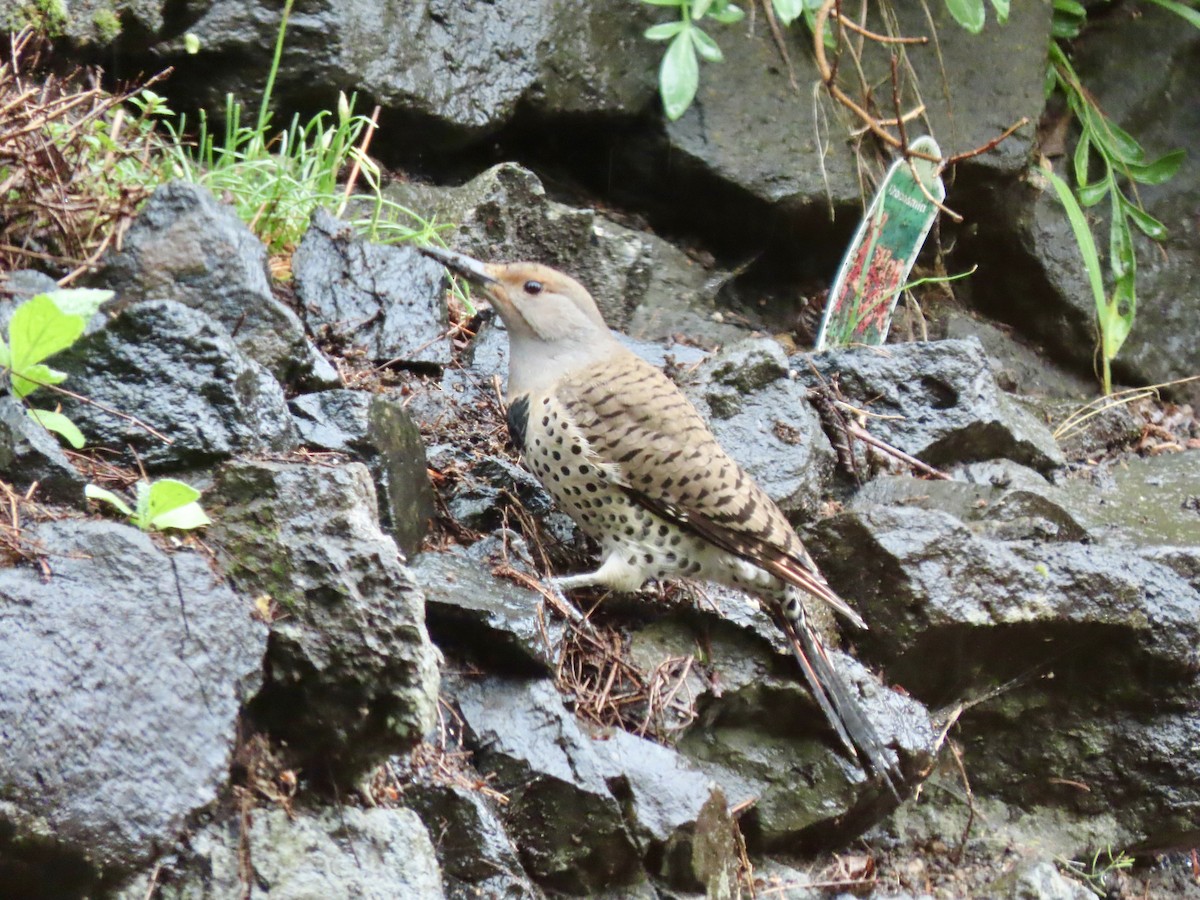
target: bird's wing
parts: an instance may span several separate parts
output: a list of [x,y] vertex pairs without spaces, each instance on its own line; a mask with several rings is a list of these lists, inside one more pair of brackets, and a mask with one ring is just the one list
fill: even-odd
[[722,449],[695,408],[663,372],[632,354],[621,353],[608,360],[577,371],[558,382],[554,394],[589,447],[590,455],[635,502],[714,545],[757,566],[823,600],[864,629],[863,621],[825,582],[780,509],[743,469]]

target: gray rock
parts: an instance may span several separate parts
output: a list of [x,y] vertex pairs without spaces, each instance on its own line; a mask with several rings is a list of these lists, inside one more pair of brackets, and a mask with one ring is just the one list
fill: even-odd
[[[881,348],[855,348],[805,356],[824,380],[836,379],[844,399],[870,413],[869,428],[873,435],[907,453],[935,466],[1003,457],[1046,473],[1065,461],[1049,430],[999,390],[978,340],[894,344]],[[803,365],[798,366],[800,379],[816,388],[816,380]]]
[[621,730],[614,730],[592,743],[596,753],[608,760],[619,774],[609,778],[610,789],[626,802],[628,820],[633,834],[641,843],[649,870],[673,887],[682,890],[703,890],[714,870],[723,870],[736,863],[732,853],[724,859],[711,859],[712,839],[702,831],[726,829],[732,835],[733,824],[720,789],[683,756],[671,749]]
[[[810,548],[830,580],[844,595],[852,596],[872,627],[859,641],[893,660],[888,671],[913,693],[938,702],[974,683],[973,676],[1000,662],[1010,675],[1071,646],[1071,634],[1087,635],[1095,628],[1124,644],[1121,658],[1109,657],[1105,666],[1115,678],[1118,672],[1150,691],[1151,683],[1125,667],[1138,657],[1157,666],[1153,693],[1163,698],[1172,680],[1185,677],[1196,660],[1196,646],[1200,639],[1200,596],[1176,574],[1118,549],[1094,544],[1006,542],[979,537],[946,513],[907,507],[855,509],[822,521]],[[1043,638],[1013,646],[1013,634],[1038,634],[1042,630]],[[933,656],[929,648],[951,643],[963,649]]]
[[[440,900],[445,896],[431,839],[415,812],[401,808],[361,809],[344,805],[319,811],[300,811],[294,816],[277,807],[252,810],[247,828],[236,817],[211,823],[190,837],[175,861],[159,871],[154,894],[167,900],[222,900],[235,897],[268,900],[320,900],[343,897],[418,900]],[[117,896],[119,900],[137,900],[147,895],[150,880],[144,877],[125,887]],[[250,872],[242,872],[242,861],[248,861]]]
[[551,681],[514,681],[491,678],[456,680],[449,693],[457,700],[477,768],[496,775],[493,785],[510,798],[503,812],[506,828],[516,843],[526,870],[544,887],[574,893],[590,893],[637,884],[645,879],[637,846],[627,828],[620,805],[609,790],[608,779],[618,774],[597,752],[563,704]]
[[379,530],[374,491],[366,467],[356,462],[335,467],[263,462],[237,462],[220,469],[208,499],[215,524],[208,532],[232,578],[246,591],[271,598],[281,611],[273,625],[268,659],[270,678],[252,712],[257,720],[321,770],[352,778],[380,759],[415,745],[433,724],[438,680],[435,653],[424,627],[424,601],[394,542]]
[[207,465],[238,453],[288,452],[296,446],[296,435],[281,387],[265,369],[243,355],[222,327],[204,314],[172,301],[147,301],[128,308],[99,331],[85,338],[56,358],[55,366],[68,373],[72,391],[140,420],[172,439],[169,445],[134,424],[89,404],[63,397],[63,410],[94,444],[116,448],[131,448],[149,470]]
[[807,400],[807,387],[790,372],[784,351],[776,341],[767,339],[747,340],[716,354],[695,371],[684,391],[708,421],[719,442],[786,512],[812,518],[832,476],[835,458],[816,413]]
[[96,521],[65,521],[37,526],[32,535],[45,552],[45,567],[21,566],[0,569],[0,742],[6,748],[0,762],[0,833],[4,833],[0,883],[12,887],[10,866],[31,853],[43,884],[52,885],[81,860],[100,870],[120,872],[151,860],[158,847],[172,842],[193,813],[216,800],[225,785],[238,734],[239,708],[259,687],[267,630],[253,621],[249,604],[233,594],[202,556],[190,552],[163,553],[148,536],[128,526]]
[[58,438],[30,418],[25,409],[10,397],[0,397],[0,477],[22,493],[35,481],[39,486],[37,499],[77,506],[83,505],[85,479],[71,464],[61,447]]
[[1141,548],[1140,554],[1143,558],[1172,570],[1190,584],[1195,590],[1200,591],[1200,545],[1174,547],[1170,546],[1153,546]]
[[309,329],[323,339],[362,349],[372,361],[447,364],[451,359],[444,294],[449,280],[443,267],[410,247],[369,243],[355,236],[351,229],[320,208],[291,260],[296,293]]
[[1096,522],[1095,534],[1106,541],[1135,546],[1186,546],[1200,544],[1200,450],[1139,458],[1131,456],[1115,464],[1085,470],[1063,481],[1062,489],[1069,502],[1084,515]]
[[1113,815],[1123,841],[1195,827],[1193,808],[1200,800],[1200,772],[1186,748],[1200,727],[1191,705],[1200,668],[1200,594],[1176,573],[1118,548],[1094,544],[1005,542],[977,537],[949,515],[915,508],[877,508],[840,514],[822,523],[810,548],[833,585],[855,599],[873,629],[858,639],[861,652],[886,663],[889,676],[926,704],[941,706],[979,699],[963,714],[958,726],[973,787],[1024,805],[1059,808],[1075,815]]
[[952,481],[926,480],[908,476],[879,476],[864,485],[852,499],[851,509],[865,509],[898,505],[947,512],[971,527],[979,535],[1004,540],[1079,541],[1091,536],[1086,525],[1073,511],[1074,507],[1062,489],[1053,486],[1037,472],[1007,460],[994,460],[957,467]]
[[496,811],[480,791],[418,778],[404,790],[405,800],[421,817],[434,842],[447,895],[452,900],[486,897],[498,900],[537,900],[543,896],[525,874]]
[[429,480],[425,450],[419,431],[401,401],[388,396],[348,390],[336,390],[298,396],[289,403],[302,443],[315,448],[351,454],[366,462],[371,470],[382,505],[384,530],[393,536],[406,556],[410,557],[417,552],[435,513],[433,490]]
[[1065,877],[1052,862],[1045,860],[1020,862],[1014,870],[994,881],[988,888],[988,894],[1000,900],[1092,900],[1096,896],[1081,883]]
[[504,671],[545,675],[554,669],[557,649],[563,637],[563,625],[545,609],[545,601],[538,593],[491,574],[488,567],[460,550],[445,552],[429,551],[416,556],[411,571],[425,593],[427,622],[431,636],[440,647],[451,648]]
[[211,316],[232,335],[239,349],[285,383],[327,382],[331,369],[305,337],[298,315],[274,297],[268,273],[266,248],[237,215],[232,207],[219,203],[205,187],[176,180],[157,189],[123,237],[120,250],[106,255],[100,284],[117,292],[117,302],[122,305],[150,300],[173,300]]
[[548,264],[571,275],[590,291],[608,324],[644,340],[668,339],[679,333],[702,344],[717,344],[743,336],[741,330],[714,320],[715,279],[688,256],[655,235],[621,226],[591,209],[575,208],[549,199],[537,175],[514,163],[503,163],[489,169],[461,187],[443,188],[412,184],[396,185],[389,190],[404,205],[425,210],[440,220],[459,222],[455,244],[468,254],[487,261],[508,262],[527,260]]

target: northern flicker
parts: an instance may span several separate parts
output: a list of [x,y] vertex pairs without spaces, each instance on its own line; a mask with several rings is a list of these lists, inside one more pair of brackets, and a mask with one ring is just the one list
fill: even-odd
[[535,263],[487,264],[451,251],[425,247],[422,251],[483,289],[508,330],[510,349],[507,395],[509,432],[524,461],[556,501],[601,548],[604,560],[596,571],[554,580],[564,590],[595,586],[635,593],[648,581],[676,577],[720,583],[758,596],[787,637],[814,697],[849,753],[883,778],[894,794],[901,777],[878,735],[831,662],[805,610],[809,597],[827,603],[859,627],[866,627],[861,618],[828,586],[781,510],[717,442],[699,413],[665,374],[627,350],[609,330],[588,291],[572,278]]

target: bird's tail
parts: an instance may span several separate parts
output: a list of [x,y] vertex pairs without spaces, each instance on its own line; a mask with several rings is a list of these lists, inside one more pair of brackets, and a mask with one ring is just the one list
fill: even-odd
[[778,608],[778,622],[787,637],[816,701],[849,753],[882,778],[891,792],[899,799],[897,784],[903,782],[903,776],[890,758],[878,734],[831,661],[822,642],[808,621],[802,602],[798,596]]

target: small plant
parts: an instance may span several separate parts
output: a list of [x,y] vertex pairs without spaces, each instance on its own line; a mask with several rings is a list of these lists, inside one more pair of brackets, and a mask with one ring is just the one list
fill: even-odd
[[[985,0],[945,0],[946,6],[954,20],[970,33],[977,34],[982,31],[986,21],[986,11]],[[997,22],[1002,25],[1006,23],[1010,12],[1010,0],[990,0],[996,15]]]
[[[1099,107],[1083,85],[1060,44],[1051,41],[1046,82],[1047,97],[1057,88],[1064,94],[1069,110],[1080,126],[1080,134],[1072,161],[1076,185],[1074,193],[1062,179],[1049,172],[1048,178],[1066,212],[1081,254],[1096,303],[1102,388],[1106,395],[1112,392],[1111,365],[1133,327],[1137,309],[1136,262],[1133,239],[1134,228],[1152,240],[1161,241],[1167,233],[1164,225],[1146,212],[1136,194],[1136,185],[1160,185],[1173,177],[1186,156],[1183,150],[1173,151],[1151,161],[1138,141],[1116,124]],[[1101,261],[1084,210],[1107,200],[1109,204],[1108,266],[1112,282],[1112,294],[1105,292]],[[1074,0],[1055,0],[1055,38],[1075,37],[1086,20],[1086,9]],[[1200,28],[1200,12],[1169,0],[1151,0],[1175,12]],[[1093,164],[1093,159],[1100,162],[1098,177]]]
[[[659,72],[659,88],[667,117],[673,121],[682,116],[693,102],[699,83],[699,58],[712,62],[722,62],[723,55],[717,43],[696,24],[707,17],[722,24],[730,24],[740,21],[745,15],[743,10],[727,0],[641,0],[651,5],[676,7],[679,19],[653,26],[644,32],[645,38],[655,41],[670,41],[661,62]],[[777,5],[802,4],[803,0],[778,0]]]
[[[293,0],[284,5],[271,65],[253,125],[243,125],[247,114],[242,104],[227,94],[223,133],[211,132],[207,113],[201,111],[195,145],[186,140],[187,121],[185,116],[176,116],[157,95],[145,91],[133,101],[142,118],[156,117],[169,138],[165,143],[174,176],[209,188],[216,195],[230,197],[237,211],[272,252],[287,252],[299,242],[316,207],[326,207],[340,216],[346,209],[350,198],[349,188],[339,184],[339,178],[348,171],[365,182],[370,190],[366,213],[350,217],[349,224],[370,240],[390,241],[415,240],[428,244],[442,228],[383,196],[380,168],[364,151],[375,126],[372,119],[354,113],[355,98],[340,94],[336,112],[322,111],[304,124],[296,115],[287,130],[275,135],[271,128],[270,106]],[[192,37],[187,52],[195,52],[199,46]]]
[[1111,846],[1102,851],[1098,850],[1092,858],[1090,865],[1086,861],[1059,859],[1066,873],[1081,881],[1087,888],[1100,897],[1107,897],[1109,877],[1112,873],[1130,869],[1134,864],[1135,858],[1120,850],[1114,857]]
[[15,308],[9,323],[7,341],[0,340],[0,367],[8,371],[12,396],[26,404],[27,413],[42,426],[62,436],[76,450],[83,446],[84,438],[78,427],[60,412],[30,407],[26,398],[38,388],[62,383],[68,375],[45,364],[46,359],[72,346],[82,334],[87,322],[105,301],[114,296],[112,291],[85,289],[65,289],[37,295]]
[[135,507],[131,508],[119,495],[93,484],[85,486],[85,497],[109,504],[128,517],[131,523],[143,531],[172,529],[189,530],[209,525],[211,521],[197,502],[201,495],[200,491],[185,483],[174,479],[165,478],[152,482],[145,480],[138,481],[135,488],[136,496]]

